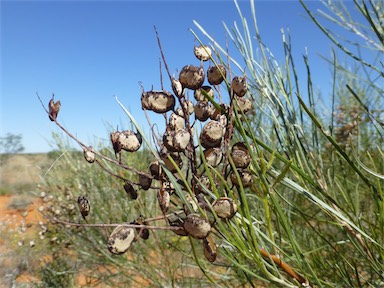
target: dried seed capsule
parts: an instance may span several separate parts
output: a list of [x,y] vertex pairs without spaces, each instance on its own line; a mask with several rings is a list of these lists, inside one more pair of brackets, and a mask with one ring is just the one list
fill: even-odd
[[109,251],[114,254],[118,254],[117,255],[125,253],[130,247],[135,238],[135,232],[133,228],[129,228],[122,225],[115,228],[109,237],[107,246]]
[[200,140],[203,147],[206,148],[216,147],[220,145],[221,142],[224,135],[224,127],[217,121],[212,120],[205,124],[205,125],[200,135]]
[[208,220],[197,214],[190,214],[185,218],[183,227],[188,234],[194,238],[199,239],[203,239],[203,238],[207,237],[211,230],[211,226]]
[[115,154],[115,155],[121,152],[121,143],[118,141],[120,133],[119,131],[115,131],[117,132],[112,132],[110,133],[110,137]]
[[[182,102],[182,104],[185,108],[188,114],[189,115],[193,114],[194,110],[194,103],[193,105],[192,101],[187,100],[187,101]],[[176,111],[177,115],[181,116],[181,117],[185,118],[184,116],[184,112],[182,108],[180,106]]]
[[163,136],[163,142],[165,146],[169,151],[174,152],[182,152],[187,146],[190,140],[190,136],[189,132],[185,129],[182,129],[175,131],[168,129],[167,129]]
[[231,87],[235,94],[239,97],[241,97],[245,95],[247,91],[247,86],[246,77],[239,76],[235,76],[232,80],[231,83]]
[[215,261],[217,257],[218,251],[216,244],[212,236],[208,235],[207,237],[203,239],[203,242],[204,254],[207,260],[212,263],[213,262]]
[[249,99],[244,97],[242,98],[236,97],[236,101],[235,104],[237,109],[241,114],[241,112],[245,114],[249,112],[253,108],[252,103],[253,102]]
[[88,147],[90,148],[85,148],[83,152],[85,160],[89,163],[93,163],[95,160],[95,154],[92,150],[92,147]]
[[198,59],[202,61],[206,61],[210,59],[212,55],[212,51],[211,50],[208,46],[202,45],[200,46],[195,46],[194,49],[194,54],[196,57]]
[[224,66],[225,65],[219,64],[217,66],[213,66],[209,68],[207,72],[207,76],[208,82],[212,85],[219,85],[223,81],[226,76],[226,70]]
[[[149,230],[145,228],[136,228],[136,232],[142,239],[147,240],[149,237]],[[142,215],[140,215],[135,221],[131,222],[131,224],[142,225],[148,225],[144,220]]]
[[137,151],[140,147],[142,142],[142,138],[140,134],[141,133],[136,133],[130,130],[125,130],[127,131],[123,131],[118,134],[118,141],[120,145],[121,149],[125,150],[129,152],[133,152]]
[[203,122],[210,118],[210,117],[214,110],[213,106],[208,102],[197,102],[197,103],[194,108],[195,114],[195,118]]
[[210,116],[211,119],[213,120],[217,120],[222,116],[223,116],[229,112],[229,106],[226,104],[222,103],[221,105],[220,103],[220,109],[218,109],[215,107],[213,107],[213,111]]
[[222,148],[215,147],[207,149],[203,152],[206,161],[209,166],[216,167],[220,164],[223,158],[223,153],[221,149]]
[[169,118],[169,123],[168,125],[169,129],[176,131],[181,129],[184,128],[185,121],[184,118],[175,113],[172,113]]
[[232,147],[231,156],[235,165],[236,168],[246,168],[249,166],[251,159],[250,154],[247,147],[244,142],[237,142],[239,143],[235,143]]
[[142,107],[145,110],[151,110],[156,113],[165,113],[169,111],[174,109],[175,103],[175,98],[170,92],[166,91],[150,91],[146,92],[143,92],[141,97]]
[[61,104],[60,100],[56,102],[54,100],[54,95],[50,101],[49,100],[48,108],[49,114],[49,118],[51,121],[55,121],[59,112],[61,105]]
[[209,86],[202,86],[202,87],[194,91],[194,99],[195,97],[196,101],[200,101],[207,102],[208,100],[205,95],[204,92],[210,96],[212,98],[214,98],[214,90]]
[[168,211],[170,203],[170,194],[167,190],[162,187],[158,190],[157,196],[160,208],[164,214]]
[[[253,178],[252,174],[246,171],[239,169],[238,172],[240,177],[241,183],[244,188],[250,187],[252,183],[253,179]],[[231,173],[231,175],[230,177],[233,184],[238,187],[240,186],[240,183],[235,173]]]
[[183,225],[184,225],[184,221],[180,218],[178,218],[180,217],[172,219],[168,218],[170,226],[174,227],[178,227],[182,229],[176,230],[172,230],[174,233],[180,236],[188,236],[188,233],[184,230]]
[[179,75],[179,80],[183,87],[193,90],[195,90],[201,87],[204,81],[205,74],[203,69],[204,68],[191,65],[188,65],[183,67]]
[[222,197],[220,198],[215,200],[212,205],[213,209],[219,218],[225,219],[229,219],[233,217],[236,213],[238,208],[235,202],[231,198],[227,197]]
[[179,80],[172,77],[171,80],[172,89],[176,96],[179,98],[182,96],[183,88]]
[[151,163],[149,167],[150,174],[155,178],[153,179],[160,180],[162,178],[162,174],[163,174],[162,168],[159,162],[160,161],[155,161]]
[[147,190],[149,189],[152,183],[152,177],[146,173],[140,173],[139,176],[139,183],[142,188],[142,189]]
[[132,184],[127,181],[125,181],[123,187],[125,191],[132,200],[136,200],[138,196],[137,192],[133,186]]
[[85,217],[89,215],[90,209],[90,203],[88,199],[84,196],[79,196],[77,200],[80,211],[83,218],[85,219]]

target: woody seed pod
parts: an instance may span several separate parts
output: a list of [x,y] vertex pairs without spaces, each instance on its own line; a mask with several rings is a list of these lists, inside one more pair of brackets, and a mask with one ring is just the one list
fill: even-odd
[[53,98],[49,101],[48,108],[49,114],[49,118],[51,121],[55,121],[59,112],[61,105],[61,104],[60,100],[56,102],[54,101],[54,97],[51,97]]
[[121,225],[121,226],[116,227],[111,234],[108,239],[108,243],[107,245],[108,249],[111,253],[119,255],[125,253],[130,247],[135,238],[135,232],[133,228],[129,228],[125,226]]
[[191,236],[196,239],[203,239],[203,238],[207,237],[211,230],[211,226],[208,220],[197,214],[189,214],[184,221],[184,225],[183,226],[186,232]]
[[194,91],[194,99],[195,97],[196,101],[200,101],[207,102],[208,100],[203,92],[203,91],[207,94],[212,98],[214,98],[214,90],[209,86],[202,86],[202,87]]
[[223,81],[226,76],[226,70],[224,66],[225,65],[219,64],[217,66],[213,66],[209,68],[207,72],[207,76],[208,82],[212,85],[218,85]]
[[204,70],[202,67],[197,67],[192,65],[188,65],[183,67],[179,75],[179,80],[182,86],[189,89],[194,90],[195,90],[202,86],[204,79],[205,75]]
[[231,156],[235,165],[236,168],[247,168],[250,163],[251,159],[250,154],[246,145],[242,142],[238,142],[232,146]]
[[152,183],[152,177],[146,173],[140,173],[139,176],[139,183],[142,188],[142,189],[147,190],[149,189]]
[[138,196],[137,192],[133,186],[127,181],[125,181],[123,187],[125,191],[132,200],[136,200]]
[[164,214],[168,211],[170,203],[170,195],[168,191],[162,187],[158,190],[157,197],[159,204],[160,208]]
[[185,122],[184,118],[180,116],[175,113],[172,113],[169,118],[169,123],[168,125],[169,129],[176,131],[181,129],[184,128],[184,124]]
[[224,135],[224,127],[217,121],[212,120],[205,124],[205,125],[200,135],[200,140],[203,147],[206,148],[216,147],[220,145],[221,142]]
[[238,208],[236,204],[231,198],[227,197],[222,197],[220,198],[215,200],[212,205],[213,209],[219,218],[225,219],[229,219],[233,217],[236,213]]
[[88,147],[90,148],[85,148],[83,152],[85,160],[89,163],[93,163],[95,160],[95,154],[92,150],[91,152],[92,147]]
[[211,103],[207,102],[197,102],[197,103],[194,108],[195,114],[195,118],[203,122],[207,120],[211,115],[213,111],[213,107],[212,107]]
[[133,152],[137,151],[140,147],[142,142],[142,138],[140,134],[141,133],[134,133],[134,132],[130,130],[125,130],[127,131],[123,131],[118,134],[118,141],[120,145],[121,149],[125,150],[129,152]]
[[235,76],[232,80],[231,83],[231,87],[235,94],[239,97],[241,97],[245,95],[247,91],[247,86],[246,77],[239,76]]
[[118,141],[120,133],[121,132],[117,131],[115,132],[111,132],[110,135],[111,142],[116,156],[116,154],[121,152],[121,145],[119,141]]
[[222,148],[215,147],[207,149],[203,152],[206,161],[209,166],[216,167],[220,164],[223,158],[223,153],[221,149]]
[[160,180],[161,178],[163,173],[162,168],[159,162],[157,161],[155,161],[151,163],[149,167],[150,174],[155,178],[153,179]]
[[204,254],[207,260],[212,263],[213,262],[215,261],[217,257],[218,251],[216,244],[212,236],[208,235],[207,237],[203,239],[203,242]]
[[196,57],[198,59],[202,61],[206,61],[210,59],[212,54],[212,52],[210,48],[207,46],[203,45],[201,46],[195,46],[194,49],[194,54]]
[[165,146],[169,151],[174,152],[180,152],[184,150],[187,146],[190,140],[190,136],[189,132],[185,129],[180,129],[176,131],[171,130],[167,129],[163,136],[163,142]]
[[85,219],[85,217],[89,215],[90,209],[90,203],[88,199],[84,196],[79,196],[77,200],[80,211],[83,218]]
[[[182,102],[182,104],[185,108],[188,114],[189,115],[193,114],[194,110],[194,103],[193,105],[192,101],[187,100],[187,101]],[[181,116],[181,117],[185,118],[184,116],[184,112],[182,108],[180,106],[176,111],[177,115]]]
[[174,109],[175,103],[175,98],[170,92],[166,91],[149,91],[147,92],[143,92],[141,98],[142,105],[142,109],[147,110],[151,110],[156,113],[165,113],[169,111]]
[[179,98],[182,96],[183,88],[179,80],[172,77],[171,80],[172,89],[176,96]]
[[242,98],[236,97],[236,101],[235,103],[238,110],[241,114],[241,112],[245,114],[251,110],[253,106],[252,105],[252,101],[250,99],[243,97]]
[[[250,187],[251,186],[253,181],[253,177],[251,173],[238,169],[238,172],[240,177],[241,183],[244,188]],[[231,175],[230,177],[233,184],[237,187],[241,186],[240,185],[240,183],[235,173],[231,173]]]
[[213,107],[213,110],[210,116],[210,119],[214,120],[218,120],[221,116],[223,116],[229,112],[229,106],[227,104],[223,103],[221,104],[220,105],[220,109],[218,109],[215,107]]

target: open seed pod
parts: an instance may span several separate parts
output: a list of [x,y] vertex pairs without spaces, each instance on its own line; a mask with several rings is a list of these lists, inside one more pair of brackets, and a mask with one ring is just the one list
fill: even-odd
[[162,186],[158,191],[157,196],[160,208],[164,214],[168,211],[170,203],[170,194],[166,188],[165,190]]
[[200,102],[202,101],[198,102],[197,103],[194,108],[195,114],[195,118],[203,122],[210,118],[211,115],[214,110],[214,109],[211,103],[207,102]]
[[211,85],[220,85],[226,76],[226,70],[224,65],[220,64],[216,65],[218,66],[212,66],[208,69],[207,73],[207,77],[208,81]]
[[207,102],[208,100],[205,95],[202,91],[206,92],[210,97],[214,98],[214,90],[209,86],[203,86],[198,89],[194,91],[194,99],[195,97],[196,101]]
[[119,255],[125,253],[130,247],[135,238],[135,232],[133,228],[129,228],[122,225],[117,227],[116,227],[110,235],[108,239],[108,243],[107,245],[108,249],[111,253]]
[[154,161],[150,164],[149,168],[150,174],[155,178],[153,179],[159,180],[161,179],[163,175],[163,171],[161,166],[159,162],[160,161]]
[[200,140],[203,147],[206,148],[216,147],[220,145],[221,142],[224,135],[224,127],[217,121],[212,120],[205,124],[205,125],[200,135]]
[[49,118],[51,121],[55,121],[59,112],[61,105],[61,104],[60,100],[56,102],[55,103],[53,96],[52,98],[49,102],[48,106],[49,114]]
[[94,152],[92,151],[92,147],[88,147],[90,148],[85,148],[83,152],[85,160],[89,163],[93,163],[94,162],[96,157]]
[[190,139],[190,135],[188,131],[186,131],[188,130],[183,128],[176,131],[168,129],[166,131],[163,136],[163,142],[165,146],[169,151],[174,152],[182,152],[186,148],[189,143]]
[[130,130],[125,130],[127,131],[123,131],[118,134],[118,141],[120,145],[121,149],[125,150],[129,152],[133,152],[137,151],[140,147],[142,142],[142,138],[140,134],[141,133],[136,133]]
[[[168,217],[168,219],[170,226],[174,227],[178,227],[183,229],[175,230],[170,230],[172,231],[176,234],[180,236],[188,236],[188,234],[184,229],[183,224],[184,226],[184,220],[179,217]],[[184,216],[185,218],[185,215]]]
[[[149,237],[149,230],[145,228],[136,228],[136,232],[142,239],[147,240]],[[131,222],[131,224],[142,225],[148,225],[144,220],[142,215],[140,215],[135,221]]]
[[111,142],[115,153],[115,155],[121,152],[121,143],[118,141],[120,133],[121,132],[117,131],[115,132],[111,132],[110,135]]
[[231,87],[235,94],[239,97],[241,97],[245,95],[247,91],[247,86],[246,77],[239,76],[235,76],[232,80],[231,83]]
[[249,166],[251,159],[250,154],[247,147],[244,142],[236,142],[232,147],[231,156],[236,167],[237,168],[246,168]]
[[207,237],[203,239],[203,242],[204,254],[207,260],[212,263],[213,262],[216,260],[218,253],[217,245],[216,244],[212,236],[210,235],[207,236]]
[[[192,101],[187,100],[187,101],[182,102],[182,104],[185,108],[188,114],[189,115],[193,114],[194,110],[194,105]],[[181,117],[185,118],[184,116],[184,112],[182,108],[183,107],[179,107],[176,111],[177,115],[181,116]]]
[[205,74],[203,69],[204,68],[191,65],[188,65],[183,67],[179,75],[179,80],[181,84],[184,88],[189,88],[187,89],[195,90],[201,87],[204,81]]
[[199,46],[195,46],[194,49],[194,54],[196,57],[198,59],[202,61],[208,61],[211,57],[212,53],[211,49],[207,46],[203,45]]
[[176,96],[179,98],[182,96],[183,88],[179,80],[172,77],[171,80],[172,89]]
[[[238,169],[238,171],[241,181],[242,185],[244,188],[249,187],[252,185],[253,178],[252,174],[247,171],[244,171],[240,169]],[[233,184],[238,187],[240,186],[240,183],[234,172],[232,172],[230,176],[230,178]]]
[[85,219],[85,217],[89,215],[90,209],[90,203],[88,199],[84,196],[79,196],[77,200],[80,211],[83,218]]
[[166,91],[150,91],[146,92],[143,92],[141,98],[142,108],[145,110],[151,110],[156,113],[165,113],[169,111],[174,109],[175,103],[175,98],[170,92]]
[[236,213],[238,208],[236,203],[231,198],[227,197],[222,197],[217,199],[213,202],[212,207],[218,217],[224,219],[229,219],[233,217]]
[[247,114],[253,108],[252,101],[249,99],[244,97],[238,98],[240,97],[236,97],[236,106],[239,112],[241,113]]
[[186,215],[191,213],[192,212],[197,212],[198,208],[198,201],[194,195],[193,197],[188,194],[186,195],[185,196],[185,197],[188,202],[191,206],[192,207],[192,211],[189,211],[187,206],[185,204],[184,209]]
[[217,147],[213,147],[213,148],[206,149],[203,153],[204,153],[205,159],[208,165],[212,166],[213,167],[217,167],[221,162],[223,158],[223,153],[221,148]]
[[138,196],[137,192],[133,186],[132,184],[127,181],[125,181],[123,187],[125,191],[132,200],[136,200]]
[[180,155],[179,155],[175,153],[162,153],[160,156],[161,160],[163,160],[165,165],[171,173],[176,173],[177,171],[176,167],[173,164],[169,159],[168,156],[169,154],[170,156],[176,164],[178,168],[181,168],[183,163],[181,158]]
[[151,187],[152,181],[152,177],[146,173],[141,173],[138,175],[139,181],[139,183],[142,188],[142,189],[147,190]]
[[207,237],[211,230],[211,226],[208,220],[198,214],[193,213],[188,215],[187,216],[184,221],[184,225],[183,226],[186,232],[192,237],[198,239],[202,239],[206,237]]
[[185,122],[184,118],[175,113],[172,113],[169,118],[169,123],[168,125],[169,129],[176,131],[181,129],[184,128]]

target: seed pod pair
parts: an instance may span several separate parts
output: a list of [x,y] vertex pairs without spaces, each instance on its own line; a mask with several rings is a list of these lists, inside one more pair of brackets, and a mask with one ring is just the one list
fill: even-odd
[[253,107],[252,102],[250,99],[244,97],[240,98],[241,97],[235,97],[235,103],[237,110],[241,113],[247,114],[248,112],[252,110]]
[[188,65],[183,67],[179,75],[179,80],[183,88],[189,88],[187,89],[195,90],[201,87],[204,81],[205,74],[203,69],[204,68],[191,65]]
[[231,198],[227,197],[221,197],[217,199],[212,203],[212,207],[218,217],[224,219],[229,219],[233,217],[236,213],[238,208],[236,203]]
[[186,148],[189,143],[190,139],[190,134],[187,130],[187,129],[183,128],[176,131],[169,129],[167,129],[163,136],[163,142],[165,146],[169,151],[174,152],[182,152]]
[[135,231],[133,228],[129,228],[125,226],[121,225],[121,226],[116,227],[110,235],[108,239],[108,241],[107,245],[108,249],[111,253],[119,255],[125,253],[130,247],[135,238]]
[[209,119],[211,116],[214,110],[214,109],[211,103],[210,102],[206,102],[201,101],[197,102],[194,108],[195,116],[195,118],[202,122],[203,122]]
[[231,173],[230,178],[234,186],[239,187],[241,182],[241,185],[245,188],[249,187],[251,186],[253,181],[253,177],[251,173],[247,171],[240,169],[237,170],[240,177],[240,181],[234,172]]
[[170,92],[166,91],[150,91],[146,92],[143,92],[141,96],[142,109],[145,110],[150,110],[156,113],[165,113],[169,111],[174,109],[175,103],[175,98]]
[[207,76],[208,82],[212,85],[218,85],[222,83],[226,76],[226,70],[224,65],[220,64],[216,65],[218,66],[213,66],[209,68],[207,72]]
[[124,130],[126,131],[118,132],[120,131],[112,132],[110,133],[110,137],[115,154],[120,153],[122,149],[123,150],[130,152],[134,152],[138,150],[140,147],[142,143],[142,138],[140,133],[136,133],[130,130]]
[[217,147],[214,147],[206,149],[203,153],[206,161],[206,162],[209,166],[216,167],[220,164],[223,158],[223,153],[221,148]]
[[220,144],[224,135],[225,130],[223,126],[217,121],[213,120],[211,120],[204,126],[202,131],[200,135],[200,139],[201,143],[204,148],[218,147]]

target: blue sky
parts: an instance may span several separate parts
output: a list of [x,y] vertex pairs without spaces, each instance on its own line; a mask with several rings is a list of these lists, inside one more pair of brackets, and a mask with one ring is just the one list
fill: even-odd
[[[104,140],[107,145],[110,138],[105,123],[122,128],[130,127],[128,120],[114,99],[116,95],[132,113],[139,123],[147,123],[140,105],[141,88],[139,82],[149,91],[152,87],[159,89],[159,52],[153,26],[157,27],[170,70],[176,74],[185,64],[198,64],[193,54],[194,37],[189,30],[190,27],[205,39],[194,25],[193,20],[197,21],[223,46],[226,38],[223,21],[232,28],[234,21],[240,23],[234,3],[229,1],[1,1],[1,8],[1,125],[0,136],[9,132],[23,135],[23,144],[27,153],[50,151],[51,131],[60,131],[48,118],[35,95],[37,91],[46,105],[54,92],[55,98],[61,100],[62,106],[58,120],[81,140],[91,144]],[[298,1],[255,1],[260,32],[265,42],[282,63],[281,28],[289,28],[298,63],[307,47],[314,70],[315,87],[328,86],[331,82],[330,69],[318,55],[330,56],[330,43],[308,18]],[[250,22],[249,1],[240,1],[240,6]],[[317,2],[308,2],[312,9],[323,7]],[[164,70],[164,83],[167,89],[169,83]]]

